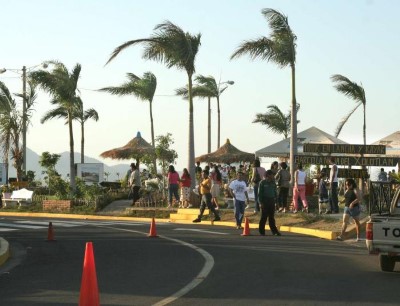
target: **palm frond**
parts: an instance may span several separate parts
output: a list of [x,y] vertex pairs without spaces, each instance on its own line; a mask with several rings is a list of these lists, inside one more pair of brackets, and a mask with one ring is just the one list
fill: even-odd
[[357,102],[364,104],[366,103],[365,92],[364,88],[360,85],[356,84],[358,83],[353,82],[343,75],[336,74],[331,76],[331,80],[335,83],[337,83],[333,86],[337,89],[336,90],[342,93],[346,96]]
[[337,138],[339,135],[343,127],[348,121],[351,116],[362,103],[360,102],[357,106],[352,109],[346,116],[342,118],[335,131],[334,136]]

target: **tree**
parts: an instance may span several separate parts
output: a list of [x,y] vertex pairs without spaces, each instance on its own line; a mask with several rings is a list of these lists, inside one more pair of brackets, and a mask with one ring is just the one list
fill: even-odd
[[[189,122],[188,153],[188,168],[191,176],[195,178],[195,163],[194,140],[193,104],[192,87],[192,78],[195,71],[195,59],[200,46],[201,34],[193,35],[184,31],[179,27],[168,21],[158,25],[154,28],[155,34],[149,38],[133,40],[126,42],[115,49],[110,58],[106,64],[113,60],[122,50],[134,45],[143,44],[145,48],[143,58],[164,63],[169,68],[176,67],[177,69],[186,71],[188,79]],[[194,179],[192,184],[194,188]]]
[[277,11],[272,9],[263,9],[262,14],[266,19],[272,31],[270,38],[264,37],[254,40],[245,41],[238,47],[231,57],[231,59],[237,58],[248,53],[252,60],[259,58],[268,62],[270,61],[276,64],[281,68],[290,66],[291,70],[292,95],[291,108],[291,128],[290,151],[290,171],[293,179],[295,170],[294,163],[294,156],[297,152],[297,124],[296,109],[297,105],[296,98],[295,66],[296,60],[296,42],[297,38],[288,23],[288,17]]
[[332,75],[331,80],[335,83],[335,87],[337,91],[354,100],[357,104],[341,121],[337,127],[335,133],[335,137],[338,137],[344,125],[346,124],[350,117],[356,110],[359,106],[363,105],[363,137],[364,145],[366,145],[366,98],[364,88],[360,85],[351,81],[347,78],[338,74],[334,74],[336,75]]
[[[154,127],[153,118],[153,112],[152,105],[157,85],[157,79],[155,75],[150,72],[145,72],[142,78],[141,78],[132,73],[127,73],[128,81],[120,86],[116,87],[106,87],[99,90],[103,91],[111,93],[111,94],[120,96],[133,95],[139,99],[145,101],[149,102],[150,121],[151,127],[151,131],[152,145],[155,149]],[[156,160],[154,159],[153,163],[154,165],[155,173],[157,173]]]
[[[192,96],[195,97],[203,98],[207,98],[208,102],[207,121],[207,127],[208,151],[206,152],[210,153],[211,151],[211,97],[214,97],[214,94],[211,89],[206,86],[197,84],[197,85],[193,86],[192,91]],[[187,87],[183,87],[176,89],[176,95],[181,96],[186,100],[188,100],[188,87],[186,86]],[[197,81],[197,77],[196,76],[195,81]]]
[[84,158],[85,158],[84,148],[85,146],[85,122],[90,119],[92,119],[96,121],[96,123],[99,119],[99,116],[96,110],[92,108],[85,110],[83,108],[83,102],[79,96],[78,99],[78,103],[76,104],[76,108],[74,114],[74,120],[78,121],[80,123],[81,129],[81,163],[85,162]]
[[[83,102],[80,97],[76,97],[77,100],[74,106],[73,115],[73,120],[79,121],[81,128],[81,163],[84,163],[84,158],[85,134],[84,123],[89,119],[93,119],[98,122],[99,117],[97,111],[93,108],[83,111]],[[65,124],[68,124],[68,111],[62,106],[56,108],[45,113],[41,120],[42,124],[49,120],[56,118],[62,118],[66,119]]]
[[45,114],[43,118],[48,116],[53,111],[62,109],[66,115],[67,113],[67,118],[69,133],[70,161],[70,188],[72,192],[75,192],[76,187],[75,178],[74,147],[73,125],[72,122],[74,118],[74,113],[76,110],[76,106],[79,101],[77,94],[78,90],[77,86],[81,70],[81,64],[76,64],[70,73],[66,66],[60,62],[54,61],[50,61],[45,63],[54,67],[51,71],[40,70],[34,71],[30,73],[30,78],[52,97],[51,104],[57,107]]
[[[284,138],[285,139],[289,137],[291,128],[291,111],[286,115],[282,113],[282,112],[277,105],[271,105],[267,106],[268,111],[265,114],[261,113],[256,113],[256,117],[253,121],[253,123],[259,123],[266,126],[270,130],[274,133],[283,134]],[[301,106],[297,104],[296,114]],[[299,123],[299,121],[296,122]]]

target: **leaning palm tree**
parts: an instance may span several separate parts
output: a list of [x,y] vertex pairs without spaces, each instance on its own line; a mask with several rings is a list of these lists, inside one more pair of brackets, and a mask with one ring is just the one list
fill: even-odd
[[366,145],[366,100],[364,88],[360,85],[351,81],[347,78],[341,75],[336,74],[331,76],[331,80],[336,83],[334,87],[341,93],[355,101],[357,104],[341,121],[337,127],[335,133],[335,137],[338,137],[344,125],[346,124],[350,117],[356,110],[359,106],[363,105],[363,137],[364,145]]
[[[165,63],[168,68],[174,67],[186,71],[188,79],[189,123],[188,156],[188,167],[191,177],[195,177],[195,170],[194,133],[193,110],[192,83],[192,78],[195,71],[195,59],[200,46],[201,33],[194,36],[189,33],[185,33],[181,28],[168,21],[158,25],[154,28],[155,34],[149,38],[133,40],[126,42],[115,49],[110,58],[106,64],[113,60],[121,51],[132,45],[143,44],[145,48],[143,58]],[[194,185],[194,180],[192,180],[192,188]]]
[[297,38],[288,23],[288,17],[277,11],[272,9],[263,9],[262,14],[267,20],[272,31],[270,38],[266,37],[261,37],[255,40],[251,40],[243,42],[232,55],[231,59],[237,58],[243,55],[248,54],[253,60],[257,58],[275,63],[281,68],[290,66],[291,70],[292,81],[291,122],[290,157],[290,171],[293,177],[295,167],[294,166],[294,156],[297,152],[297,124],[296,111],[295,76],[296,50],[296,42]]
[[[136,97],[141,100],[149,102],[149,109],[150,117],[151,133],[152,145],[155,149],[155,137],[154,133],[153,112],[152,105],[157,85],[157,79],[155,75],[150,72],[145,72],[142,78],[141,78],[132,73],[127,73],[128,81],[120,86],[116,87],[108,87],[102,88],[99,90],[111,93],[111,94],[121,96],[132,95]],[[156,162],[154,158],[153,163],[155,173],[157,173]]]
[[70,73],[67,68],[63,63],[56,61],[50,61],[45,63],[54,67],[51,71],[40,70],[34,71],[30,73],[30,78],[52,97],[51,104],[56,106],[56,109],[61,108],[67,116],[68,127],[69,131],[70,163],[70,187],[72,192],[75,192],[76,187],[75,180],[74,148],[73,125],[74,114],[78,101],[77,96],[78,90],[77,86],[81,70],[81,64],[76,64]]

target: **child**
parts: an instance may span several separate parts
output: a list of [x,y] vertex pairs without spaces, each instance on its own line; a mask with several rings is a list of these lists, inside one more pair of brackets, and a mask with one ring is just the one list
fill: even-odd
[[343,235],[345,234],[348,222],[350,217],[354,219],[356,226],[356,230],[357,236],[356,241],[359,241],[360,225],[359,219],[360,217],[360,211],[361,213],[360,207],[359,200],[354,179],[346,179],[345,184],[346,189],[344,197],[345,197],[345,205],[343,217],[343,221],[341,233],[337,238],[337,240],[343,240]]
[[[325,207],[328,202],[329,202],[328,191],[326,184],[326,173],[323,171],[322,170],[320,174],[319,191],[319,214],[322,214],[322,209],[325,203]],[[329,209],[326,209],[326,211],[329,211]]]

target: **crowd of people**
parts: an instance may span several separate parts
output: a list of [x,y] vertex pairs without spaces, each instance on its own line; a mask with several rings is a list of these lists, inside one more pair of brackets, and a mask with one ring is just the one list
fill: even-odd
[[[248,191],[251,187],[254,192],[254,213],[260,213],[259,230],[260,235],[265,235],[265,226],[267,221],[273,235],[281,236],[275,224],[275,212],[284,213],[289,211],[289,202],[292,206],[292,214],[300,211],[308,213],[309,208],[306,196],[306,190],[307,174],[300,162],[294,173],[293,182],[286,162],[274,161],[268,170],[262,167],[259,160],[255,159],[252,164],[242,164],[237,167],[228,165],[224,166],[210,163],[203,168],[196,162],[195,178],[191,178],[188,169],[184,168],[181,175],[176,171],[174,166],[170,164],[166,178],[168,189],[168,208],[191,208],[192,180],[195,180],[196,191],[200,198],[199,214],[193,222],[197,223],[201,221],[206,208],[210,210],[214,217],[212,221],[220,221],[219,209],[220,205],[219,200],[222,193],[233,201],[234,215],[237,229],[241,229],[245,210],[249,205],[249,196]],[[324,169],[319,173],[318,188],[318,209],[320,214],[339,213],[338,188],[338,168],[335,162],[335,157],[331,157],[329,161],[330,165],[329,178]],[[345,183],[346,190],[343,201],[345,205],[343,219],[342,234],[337,238],[340,240],[345,231],[350,217],[354,219],[358,234],[359,230],[360,202],[357,195],[355,180],[347,179]],[[139,199],[143,176],[148,177],[149,173],[142,173],[142,178],[136,165],[132,163],[127,175],[130,188],[130,197],[133,201],[133,205]],[[388,175],[381,169],[379,181],[388,181]],[[290,189],[292,185],[292,198],[289,199]]]

